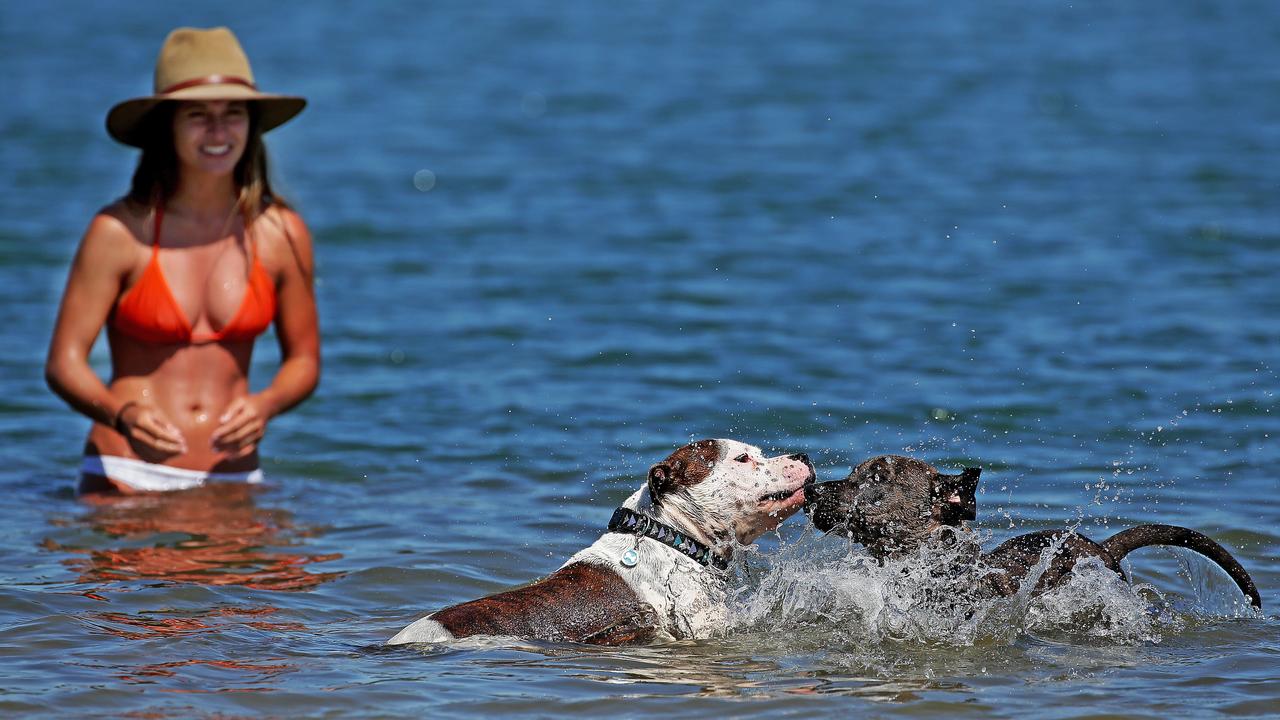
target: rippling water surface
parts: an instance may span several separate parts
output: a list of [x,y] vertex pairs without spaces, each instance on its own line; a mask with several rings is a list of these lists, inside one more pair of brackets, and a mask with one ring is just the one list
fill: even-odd
[[[158,717],[453,715],[901,716],[1258,715],[1280,713],[1280,459],[1276,359],[1280,354],[1280,52],[1280,11],[1274,3],[844,3],[228,3],[193,11],[165,3],[0,5],[6,102],[0,105],[0,321],[0,481],[7,503],[0,534],[0,714]],[[269,138],[280,180],[315,231],[326,368],[318,395],[271,426],[264,457],[271,484],[95,505],[74,498],[74,473],[87,424],[45,390],[40,365],[74,244],[96,208],[124,190],[134,155],[106,139],[101,120],[112,102],[148,92],[154,54],[170,26],[223,24],[238,31],[265,89],[307,95],[308,112]],[[653,463],[688,439],[723,436],[812,455],[824,480],[877,453],[910,453],[943,467],[983,466],[978,528],[992,544],[1020,531],[1070,524],[1097,538],[1138,521],[1197,527],[1231,548],[1259,585],[1266,610],[1254,615],[1215,569],[1168,550],[1133,555],[1134,586],[1088,570],[1046,599],[957,611],[927,602],[931,575],[923,560],[879,568],[858,547],[815,536],[798,517],[761,541],[732,579],[734,624],[722,639],[614,650],[540,643],[382,648],[381,641],[429,610],[544,576],[595,536]],[[255,383],[266,383],[277,357],[268,338],[255,360]]]

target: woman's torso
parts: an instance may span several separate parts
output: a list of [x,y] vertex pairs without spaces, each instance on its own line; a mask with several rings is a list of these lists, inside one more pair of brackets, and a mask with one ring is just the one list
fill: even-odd
[[[273,292],[272,243],[279,241],[279,223],[272,223],[269,210],[252,223],[247,234],[239,218],[212,230],[175,213],[135,213],[117,205],[117,210],[138,239],[138,256],[106,323],[112,366],[111,390],[118,398],[157,408],[183,435],[187,450],[179,455],[159,456],[129,442],[112,428],[96,423],[90,431],[86,453],[134,458],[183,468],[224,472],[251,470],[259,466],[256,450],[245,455],[211,447],[210,438],[228,404],[249,392],[249,368],[256,335],[274,311],[274,297],[261,297]],[[124,310],[137,316],[141,292],[170,304],[188,333],[158,327],[147,333],[147,317],[120,318]],[[158,252],[154,245],[156,216],[161,219]]]

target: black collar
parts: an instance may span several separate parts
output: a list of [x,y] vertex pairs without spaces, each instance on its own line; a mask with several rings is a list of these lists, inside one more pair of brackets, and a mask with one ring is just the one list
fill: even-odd
[[648,516],[620,506],[614,513],[608,525],[608,531],[631,534],[656,540],[676,550],[704,566],[713,566],[721,570],[727,570],[730,561],[706,546],[683,533]]

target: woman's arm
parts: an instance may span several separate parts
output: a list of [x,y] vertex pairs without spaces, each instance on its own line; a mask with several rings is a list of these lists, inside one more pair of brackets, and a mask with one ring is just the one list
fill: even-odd
[[182,452],[185,446],[182,436],[158,411],[129,400],[115,397],[89,365],[88,356],[136,260],[138,241],[122,220],[108,211],[96,215],[81,241],[71,267],[50,344],[45,369],[46,380],[50,388],[76,410],[93,420],[123,432],[132,439],[165,453]]
[[81,241],[70,270],[49,348],[45,370],[46,380],[51,389],[75,409],[96,422],[112,426],[125,401],[115,398],[88,364],[88,355],[107,318],[131,267],[133,236],[120,219],[104,213],[95,217]]
[[280,270],[277,274],[277,315],[275,321],[282,360],[281,365],[269,386],[256,394],[233,401],[221,418],[221,424],[212,435],[213,446],[249,452],[264,435],[267,420],[297,405],[309,396],[318,385],[320,370],[320,340],[313,284],[314,266],[311,236],[303,220],[291,210],[280,208],[268,212],[277,214],[280,237],[272,249]]

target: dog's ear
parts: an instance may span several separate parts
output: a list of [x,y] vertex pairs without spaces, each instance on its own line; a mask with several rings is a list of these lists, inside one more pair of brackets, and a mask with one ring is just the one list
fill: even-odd
[[933,494],[935,507],[934,512],[936,518],[944,524],[958,526],[963,520],[976,520],[976,489],[981,471],[981,468],[965,468],[960,475],[947,475],[939,474],[936,479]]
[[674,489],[677,483],[673,468],[666,462],[662,462],[650,467],[647,481],[650,500],[655,506],[659,504],[662,496]]
[[651,467],[648,477],[648,487],[651,500],[656,506],[663,496],[684,486],[689,486],[702,482],[710,473],[719,453],[717,440],[701,440],[687,445],[675,451],[663,461]]

